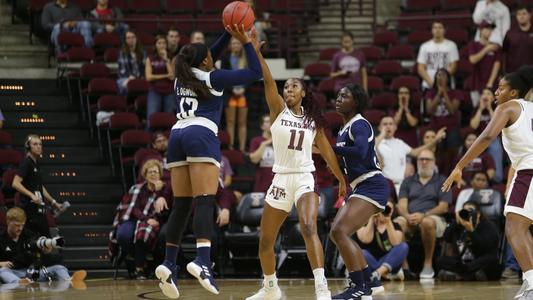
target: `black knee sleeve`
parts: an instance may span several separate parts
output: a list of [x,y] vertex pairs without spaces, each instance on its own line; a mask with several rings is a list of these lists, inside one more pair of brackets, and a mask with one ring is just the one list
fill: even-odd
[[213,220],[215,201],[215,195],[204,195],[202,196],[198,196],[194,198],[195,208],[193,223],[193,229],[197,239],[204,239],[211,240],[213,235]]
[[181,239],[184,231],[187,225],[188,220],[190,215],[192,203],[192,197],[174,197],[174,201],[171,213],[167,222],[166,238],[166,242],[178,245],[181,243]]

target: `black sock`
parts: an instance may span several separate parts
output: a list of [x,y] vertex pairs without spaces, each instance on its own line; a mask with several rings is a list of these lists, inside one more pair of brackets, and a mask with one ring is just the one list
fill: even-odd
[[177,246],[166,245],[166,255],[165,259],[171,263],[175,264],[178,252],[178,246],[181,242],[182,236],[185,229],[187,225],[191,210],[192,202],[192,197],[174,197],[174,201],[171,213],[167,222],[166,242]]
[[197,239],[204,239],[211,240],[213,236],[213,226],[215,199],[215,195],[202,195],[194,198],[195,210],[193,220],[193,228],[195,235]]

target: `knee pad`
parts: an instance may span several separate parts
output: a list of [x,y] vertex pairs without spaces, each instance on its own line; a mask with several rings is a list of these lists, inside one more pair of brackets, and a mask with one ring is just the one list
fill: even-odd
[[213,224],[215,201],[215,195],[205,195],[201,196],[194,197],[195,208],[195,212],[193,222],[193,229],[197,239],[204,239],[211,240],[213,235]]

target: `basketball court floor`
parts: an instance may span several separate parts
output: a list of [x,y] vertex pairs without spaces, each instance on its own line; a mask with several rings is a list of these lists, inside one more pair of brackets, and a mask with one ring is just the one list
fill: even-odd
[[[0,300],[33,299],[68,300],[93,300],[148,299],[163,300],[167,298],[162,295],[157,287],[157,282],[152,280],[138,281],[99,279],[85,281],[85,284],[73,286],[68,284],[62,286],[55,283],[36,283],[21,287],[0,285]],[[418,300],[460,299],[477,300],[495,300],[512,299],[519,287],[517,282],[510,283],[490,282],[429,282],[421,284],[417,281],[409,281],[405,282],[385,282],[386,292],[372,297],[377,300],[384,299],[397,300],[401,299]],[[179,299],[202,300],[243,300],[259,288],[259,279],[233,279],[231,280],[217,280],[221,291],[220,295],[213,295],[206,291],[194,280],[183,280],[179,282],[181,295]],[[284,300],[314,300],[314,285],[312,280],[306,279],[294,279],[286,280],[280,279],[280,285],[284,294]],[[329,280],[331,289],[335,292],[344,288],[345,280]]]

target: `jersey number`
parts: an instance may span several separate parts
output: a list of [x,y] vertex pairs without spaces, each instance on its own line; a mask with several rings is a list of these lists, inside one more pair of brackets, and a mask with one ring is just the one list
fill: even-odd
[[[290,140],[289,142],[288,149],[300,151],[302,151],[302,146],[304,138],[305,132],[306,131],[298,131],[298,132],[294,129],[292,129],[290,130],[291,134]],[[295,145],[296,135],[299,134],[298,142],[296,146]]]
[[[197,110],[198,106],[198,101],[196,98],[186,97],[182,97],[180,101],[180,111],[181,111],[177,116],[178,119],[183,119],[196,116],[195,115],[195,111]],[[191,107],[187,111],[184,106],[186,104]]]

